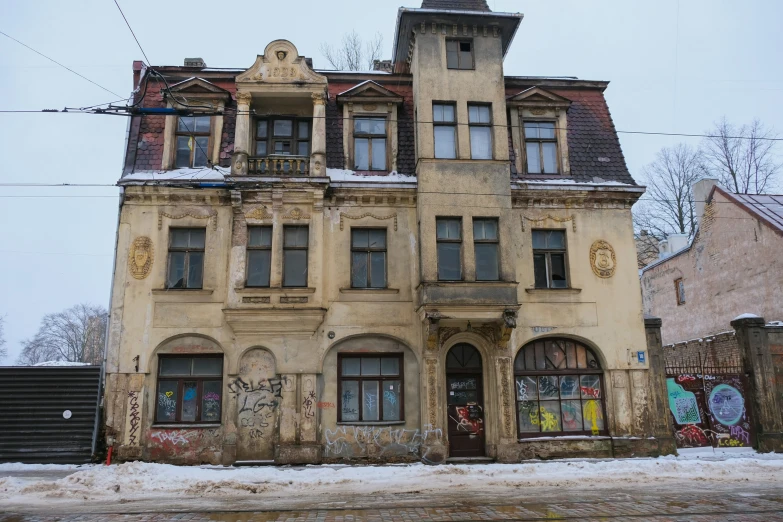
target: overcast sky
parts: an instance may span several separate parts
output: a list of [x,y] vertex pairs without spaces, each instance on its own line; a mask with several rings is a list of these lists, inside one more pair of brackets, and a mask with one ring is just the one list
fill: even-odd
[[[701,133],[724,115],[731,121],[742,124],[757,118],[783,132],[783,30],[783,1],[661,0],[652,3],[623,0],[564,0],[552,1],[488,0],[493,11],[522,12],[525,16],[505,63],[506,75],[565,75],[611,82],[606,94],[617,130]],[[42,316],[84,301],[107,306],[117,215],[117,189],[113,187],[33,188],[0,186],[0,315],[6,315],[7,364],[16,360],[22,340],[33,336]],[[119,0],[152,65],[181,65],[185,57],[202,57],[211,67],[249,67],[268,42],[280,38],[290,39],[302,54],[313,58],[316,68],[329,66],[318,50],[320,42],[338,43],[342,34],[355,28],[364,37],[383,34],[385,57],[390,57],[399,0],[290,0],[285,2],[239,1],[226,3],[198,0]],[[109,116],[54,114],[0,114],[0,183],[113,183],[120,177],[127,119]],[[143,57],[112,0],[0,0],[0,30],[66,65],[117,94],[127,96],[132,87],[132,61]],[[80,107],[115,100],[113,96],[0,34],[0,110]],[[660,148],[677,142],[679,138],[619,135],[630,170],[636,176]],[[406,7],[420,7],[417,0]]]

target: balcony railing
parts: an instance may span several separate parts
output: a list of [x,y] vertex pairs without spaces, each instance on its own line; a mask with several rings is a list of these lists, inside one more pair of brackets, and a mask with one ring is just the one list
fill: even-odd
[[308,176],[309,172],[310,156],[278,155],[269,155],[262,157],[248,157],[247,162],[248,168],[247,175],[293,175]]

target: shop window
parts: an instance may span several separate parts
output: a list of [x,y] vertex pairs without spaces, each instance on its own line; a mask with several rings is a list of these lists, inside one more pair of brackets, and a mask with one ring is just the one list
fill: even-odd
[[171,228],[170,233],[168,264],[167,289],[202,289],[205,243],[205,236],[206,230],[202,228]]
[[354,228],[351,232],[351,287],[356,288],[386,288],[386,256],[387,252],[386,235],[386,229],[376,229]]
[[462,280],[461,263],[461,246],[462,242],[461,229],[461,218],[437,218],[436,223],[436,231],[438,274],[438,280]]
[[220,423],[223,385],[223,356],[165,356],[159,356],[157,392],[155,404],[155,423]]
[[208,165],[209,138],[211,129],[211,116],[183,116],[178,118],[176,132],[176,158],[175,165],[177,168],[188,167],[204,167]]
[[363,171],[370,170],[384,171],[387,170],[386,152],[387,148],[387,128],[386,119],[382,118],[362,117],[355,117],[353,121],[354,125],[354,169]]
[[606,429],[603,374],[598,359],[590,349],[579,343],[565,339],[546,339],[528,344],[518,352],[514,365],[515,376],[518,437],[527,437],[563,435],[603,435],[607,433]]
[[532,235],[534,270],[535,288],[543,289],[548,288],[568,288],[568,281],[566,263],[566,245],[565,232],[561,230],[533,230]]
[[387,422],[404,421],[403,366],[403,354],[338,354],[339,377],[338,382],[338,422]]
[[527,159],[527,170],[528,174],[554,174],[558,173],[556,127],[555,122],[524,122],[524,133],[525,147]]
[[251,287],[270,287],[270,282],[271,262],[272,230],[272,226],[250,226],[248,230],[247,261],[247,281],[246,286]]

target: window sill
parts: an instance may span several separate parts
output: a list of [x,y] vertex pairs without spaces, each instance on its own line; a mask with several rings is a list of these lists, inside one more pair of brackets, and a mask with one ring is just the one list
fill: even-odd
[[350,421],[341,422],[337,422],[337,425],[350,426],[383,426],[402,425],[406,424],[406,421],[403,420],[399,421],[389,421],[363,422],[356,421],[348,422]]
[[219,423],[176,423],[174,424],[154,424],[150,427],[153,429],[213,429],[223,426]]
[[171,293],[179,294],[179,293],[195,295],[212,295],[215,291],[211,289],[199,289],[177,288],[164,288],[162,289],[152,289],[152,295],[163,295]]
[[398,294],[400,289],[384,288],[342,288],[338,291],[341,293],[358,294]]
[[526,288],[525,291],[529,294],[551,295],[564,294],[577,294],[581,293],[582,289],[576,288]]
[[239,287],[234,289],[236,293],[252,293],[256,294],[261,293],[265,294],[272,293],[276,294],[281,293],[288,293],[311,294],[316,292],[316,288],[312,287]]

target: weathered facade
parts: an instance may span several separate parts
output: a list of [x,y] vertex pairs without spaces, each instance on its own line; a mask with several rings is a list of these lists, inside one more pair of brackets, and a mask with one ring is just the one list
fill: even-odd
[[135,66],[138,110],[130,126],[118,232],[107,361],[106,432],[119,457],[180,463],[258,461],[313,463],[339,460],[444,462],[447,458],[489,458],[507,462],[536,457],[669,454],[674,447],[666,412],[659,325],[643,323],[630,209],[643,190],[629,176],[603,94],[606,82],[503,76],[503,58],[523,16],[490,12],[483,0],[426,0],[421,9],[400,9],[392,61],[369,73],[316,71],[290,41],[272,41],[248,70]]
[[725,332],[731,319],[746,313],[751,313],[773,320],[783,320],[783,296],[779,290],[783,281],[783,202],[783,196],[767,195],[735,195],[715,185],[714,180],[702,180],[693,187],[697,201],[698,231],[691,243],[669,257],[650,264],[642,270],[641,280],[645,313],[660,317],[663,321],[662,334],[665,345]]

